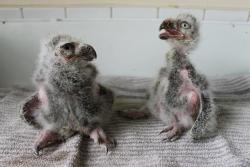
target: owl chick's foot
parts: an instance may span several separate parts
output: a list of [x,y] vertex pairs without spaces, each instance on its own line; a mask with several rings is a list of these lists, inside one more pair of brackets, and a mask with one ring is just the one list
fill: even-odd
[[35,142],[35,155],[39,156],[40,155],[39,152],[46,147],[50,146],[54,144],[60,143],[64,141],[66,140],[62,137],[62,136],[57,133],[50,130],[45,130],[41,132],[40,133],[37,138]]
[[185,129],[185,128],[180,125],[176,122],[173,122],[172,124],[160,132],[160,134],[165,133],[166,133],[167,137],[162,140],[163,141],[171,141],[171,142],[176,140],[180,138],[183,133]]
[[116,147],[116,141],[113,139],[107,136],[103,130],[104,129],[98,128],[94,129],[90,134],[90,139],[91,137],[94,141],[96,143],[100,145],[105,147],[106,151],[107,154],[111,148],[112,149]]

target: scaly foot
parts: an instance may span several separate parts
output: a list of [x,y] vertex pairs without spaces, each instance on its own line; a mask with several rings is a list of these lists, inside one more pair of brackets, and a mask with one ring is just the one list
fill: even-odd
[[163,141],[171,141],[171,142],[176,140],[180,138],[180,137],[183,133],[185,129],[176,122],[173,122],[172,124],[160,132],[160,134],[165,133],[166,133],[167,137],[162,140]]
[[113,139],[107,136],[103,130],[104,129],[98,128],[94,129],[92,132],[91,130],[90,137],[91,138],[95,141],[94,142],[100,145],[105,147],[106,151],[107,154],[111,148],[112,149],[116,147],[116,141]]

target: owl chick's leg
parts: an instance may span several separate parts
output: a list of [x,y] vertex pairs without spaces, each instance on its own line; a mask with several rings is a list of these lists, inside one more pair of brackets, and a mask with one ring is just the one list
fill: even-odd
[[185,102],[184,105],[183,109],[180,109],[180,111],[175,112],[174,116],[171,121],[171,125],[162,131],[161,133],[166,132],[167,132],[167,138],[163,139],[166,140],[173,141],[179,138],[182,134],[184,132],[192,127],[197,117],[200,107],[200,97],[197,90],[195,88],[192,84],[191,82],[185,82],[182,86],[180,93],[180,100]]
[[35,117],[36,119],[35,111],[40,108],[42,104],[39,98],[39,97],[38,93],[34,93],[36,94],[31,95],[22,106],[20,110],[21,117],[28,123],[34,126],[40,127],[39,126],[37,123]]
[[115,147],[116,145],[116,141],[113,139],[107,136],[105,132],[104,132],[102,128],[98,127],[98,128],[93,129],[90,133],[89,135],[91,139],[93,139],[95,143],[99,144],[100,145],[105,147],[106,149],[106,153],[108,153],[109,149],[111,149]]
[[51,130],[44,130],[40,132],[37,137],[35,141],[35,154],[38,155],[39,155],[39,152],[46,147],[47,147],[54,144],[59,143],[64,141],[64,138],[56,132],[55,132]]
[[176,112],[171,120],[171,122],[170,126],[169,126],[159,133],[167,132],[167,137],[163,140],[166,140],[173,141],[179,138],[185,131],[190,129],[193,125],[196,118],[197,117],[200,105],[200,99],[198,94],[194,91],[189,91],[187,94],[185,91],[186,103],[186,109],[185,107],[183,111],[180,111]]

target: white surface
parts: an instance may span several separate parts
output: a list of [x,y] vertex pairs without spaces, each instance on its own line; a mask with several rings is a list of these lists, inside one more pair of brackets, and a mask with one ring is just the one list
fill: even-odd
[[29,18],[33,19],[40,18],[46,19],[53,18],[64,18],[64,8],[23,8],[23,12],[24,18]]
[[67,18],[83,18],[87,19],[92,18],[110,18],[111,12],[111,8],[105,7],[106,8],[102,7],[86,7],[82,8],[67,8]]
[[12,19],[21,18],[21,12],[19,8],[0,8],[0,19]]
[[195,16],[198,20],[202,20],[203,19],[204,11],[200,9],[184,9],[168,8],[160,8],[159,11],[159,18],[165,18],[170,17],[175,18],[178,14],[183,13],[189,13]]
[[112,9],[112,17],[115,18],[156,18],[157,16],[157,8],[145,8],[129,7],[115,7],[113,8]]
[[[65,32],[81,38],[94,46],[97,51],[98,57],[96,62],[101,74],[106,75],[146,76],[151,77],[155,75],[157,71],[165,62],[165,54],[168,48],[166,43],[158,38],[158,28],[162,19],[148,20],[141,20],[137,19],[127,20],[107,19],[105,20],[89,20],[62,22],[9,22],[0,25],[0,49],[1,53],[0,58],[0,86],[8,86],[9,84],[24,83],[28,83],[33,70],[35,60],[39,51],[39,40],[51,32]],[[244,23],[238,23],[234,24],[214,22],[203,22],[201,29],[202,37],[199,46],[196,51],[192,54],[191,58],[198,69],[203,73],[210,76],[237,73],[250,72],[250,24]]]
[[249,11],[229,11],[223,10],[225,11],[219,10],[206,10],[205,15],[205,20],[223,21],[247,21],[249,15]]

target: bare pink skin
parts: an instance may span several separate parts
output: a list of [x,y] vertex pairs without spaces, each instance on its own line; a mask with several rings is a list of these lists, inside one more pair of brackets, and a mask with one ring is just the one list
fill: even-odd
[[38,88],[38,90],[39,98],[42,104],[43,105],[47,106],[48,104],[48,99],[44,86],[40,85]]
[[188,76],[188,71],[186,69],[182,69],[184,70],[181,70],[180,75],[183,81],[183,84],[180,90],[180,96],[186,96],[187,98],[187,111],[194,120],[197,117],[198,113],[198,109],[200,106],[200,97],[197,89],[192,83],[189,77]]
[[182,69],[180,72],[180,76],[183,82],[183,84],[180,89],[179,93],[179,97],[182,98],[186,98],[187,102],[187,105],[185,111],[180,112],[176,112],[171,120],[170,126],[169,126],[159,133],[167,132],[167,137],[163,140],[168,140],[173,141],[179,138],[182,133],[187,130],[191,128],[198,114],[200,106],[200,97],[197,89],[192,83],[188,75],[188,71],[186,69]]

